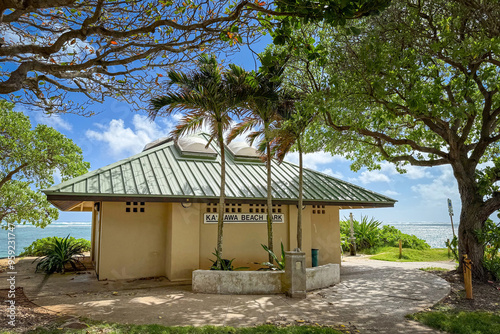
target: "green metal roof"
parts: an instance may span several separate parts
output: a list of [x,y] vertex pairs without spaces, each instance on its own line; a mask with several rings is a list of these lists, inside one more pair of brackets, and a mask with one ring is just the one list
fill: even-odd
[[[64,210],[70,206],[62,202],[73,204],[83,201],[129,200],[160,201],[179,201],[204,202],[218,199],[220,179],[220,157],[218,148],[213,141],[210,147],[218,153],[215,157],[204,155],[185,155],[171,139],[133,156],[54,186],[44,191],[50,201],[56,206]],[[314,204],[373,207],[392,207],[396,201],[390,198],[338,179],[309,169],[304,169],[304,204]],[[266,201],[266,171],[265,164],[259,160],[239,159],[226,150],[226,195],[228,201],[262,202]],[[298,196],[298,166],[288,162],[279,163],[272,161],[272,186],[273,202],[287,204],[295,203]],[[203,133],[195,136],[208,140],[208,135]]]

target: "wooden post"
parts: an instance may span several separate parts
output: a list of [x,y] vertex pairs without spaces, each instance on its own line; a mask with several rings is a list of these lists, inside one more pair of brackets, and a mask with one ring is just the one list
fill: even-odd
[[350,250],[350,254],[351,256],[355,256],[356,254],[356,246],[354,234],[353,219],[353,215],[354,214],[350,213]]
[[472,282],[472,272],[471,268],[472,264],[471,260],[468,258],[467,254],[463,254],[463,264],[464,280],[464,284],[466,292],[466,298],[469,299],[473,299]]
[[399,243],[399,259],[402,259],[402,241],[400,238]]
[[448,257],[449,259],[451,256],[450,241],[449,237],[447,240]]

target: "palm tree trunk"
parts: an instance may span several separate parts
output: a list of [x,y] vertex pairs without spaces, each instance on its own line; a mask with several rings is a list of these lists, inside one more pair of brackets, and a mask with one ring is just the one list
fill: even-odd
[[223,135],[222,125],[220,122],[218,125],[218,138],[220,150],[221,162],[221,174],[220,193],[218,221],[217,249],[219,256],[217,260],[217,267],[222,270],[222,263],[220,263],[219,258],[222,259],[222,255],[223,235],[223,220],[225,212],[225,151]]
[[303,196],[303,159],[300,138],[298,138],[297,143],[299,154],[299,186],[298,203],[297,226],[297,247],[299,251],[302,249],[302,218]]
[[[273,236],[272,213],[272,186],[271,163],[272,163],[270,142],[268,136],[268,129],[269,125],[266,123],[264,123],[264,131],[266,143],[267,157],[267,161],[266,165],[267,169],[267,221],[268,243],[268,249],[274,252],[273,245]],[[273,264],[273,258],[269,252],[269,262]]]

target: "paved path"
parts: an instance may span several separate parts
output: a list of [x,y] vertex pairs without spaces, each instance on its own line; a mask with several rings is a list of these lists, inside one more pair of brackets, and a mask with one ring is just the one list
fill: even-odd
[[[308,293],[306,300],[293,300],[280,295],[250,296],[197,294],[191,292],[190,285],[172,286],[165,280],[125,282],[97,282],[93,274],[75,275],[54,275],[47,278],[40,274],[21,274],[18,278],[18,286],[23,286],[26,294],[34,303],[52,310],[112,322],[145,324],[152,323],[167,325],[226,325],[235,327],[256,325],[271,321],[288,321],[303,320],[326,324],[353,324],[363,333],[438,333],[403,318],[406,314],[415,312],[431,306],[447,295],[449,291],[449,284],[436,276],[416,269],[431,266],[454,268],[453,263],[400,263],[368,260],[360,257],[348,257],[342,265],[341,274],[342,282],[333,287]],[[0,289],[5,284],[1,273]]]

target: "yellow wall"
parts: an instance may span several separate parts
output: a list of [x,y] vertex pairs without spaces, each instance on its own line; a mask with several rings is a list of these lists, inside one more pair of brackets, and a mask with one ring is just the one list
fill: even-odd
[[[267,245],[267,223],[225,223],[223,233],[223,258],[230,259],[235,259],[233,262],[234,267],[248,267],[252,269],[257,269],[263,267],[259,264],[268,261],[268,253],[262,248],[261,244]],[[207,212],[207,205],[203,204],[201,208],[203,213],[200,215],[200,269],[209,269],[215,259],[214,253],[217,243],[217,224],[204,224],[203,219],[203,214]],[[286,251],[289,249],[288,225],[287,221],[288,217],[287,206],[280,206],[279,208],[284,215],[285,223],[273,223],[273,240],[275,253],[279,256],[282,241]],[[240,206],[229,206],[230,213],[233,208],[240,208],[242,213],[248,213],[250,209],[256,210],[266,208],[261,206],[251,206],[244,204]]]
[[[216,258],[212,254],[216,248],[217,238],[217,224],[205,224],[203,220],[204,213],[214,208],[205,204],[194,203],[189,208],[185,208],[179,203],[145,203],[145,213],[125,212],[125,202],[103,202],[101,211],[102,217],[99,279],[126,279],[156,276],[165,276],[171,280],[189,280],[194,269],[208,269]],[[312,213],[314,209],[309,204],[303,211],[303,233],[302,250],[306,252],[306,266],[312,266],[311,248],[320,248],[319,264],[340,263],[340,243],[338,207],[325,207],[320,214]],[[226,223],[224,227],[223,246],[223,258],[234,259],[234,267],[249,267],[253,269],[261,268],[259,264],[268,260],[268,256],[260,244],[267,244],[267,228],[265,223]],[[297,245],[296,227],[297,209],[295,205],[274,207],[284,213],[285,223],[273,223],[275,253],[279,256],[281,241],[286,250],[293,250]],[[228,210],[238,210],[242,213],[247,213],[251,210],[264,210],[262,206],[251,205],[229,205]]]
[[[191,274],[193,270],[199,269],[199,259],[200,253],[199,249],[200,231],[199,223],[200,219],[200,210],[201,204],[196,203],[187,208],[183,208],[180,203],[172,203],[172,215],[171,222],[172,228],[170,232],[171,240],[166,246],[171,255],[170,258],[170,267],[167,271],[167,276],[171,281],[191,279]],[[169,264],[167,262],[167,269]]]
[[311,247],[319,249],[319,265],[331,263],[341,264],[340,238],[339,215],[339,208],[334,206],[318,207],[310,209],[311,212],[315,211],[315,213],[311,213],[311,236],[312,240]]
[[126,204],[122,202],[103,202],[101,210],[102,218],[99,267],[99,279],[127,279],[144,277],[165,276],[165,242],[166,228],[165,220],[168,206],[163,203],[145,203],[145,213],[125,212]]

